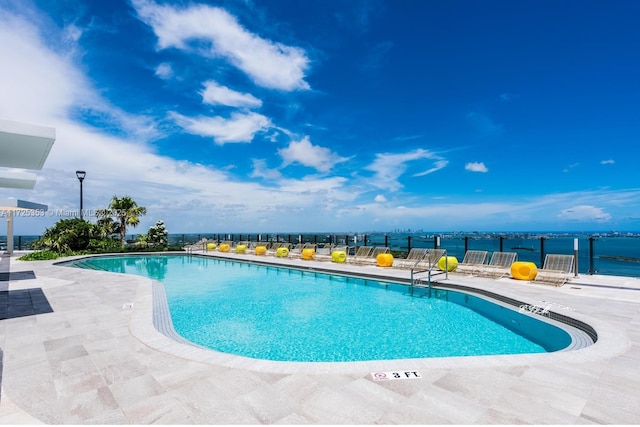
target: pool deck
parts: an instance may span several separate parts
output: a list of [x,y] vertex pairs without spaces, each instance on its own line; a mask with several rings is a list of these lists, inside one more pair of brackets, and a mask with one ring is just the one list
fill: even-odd
[[[492,279],[450,274],[445,283],[486,290],[529,304],[552,305],[552,311],[583,321],[597,330],[598,342],[581,350],[545,354],[421,359],[352,363],[300,363],[270,362],[227,355],[185,344],[169,338],[153,327],[153,282],[142,277],[59,266],[50,261],[19,262],[16,256],[0,256],[0,384],[0,424],[623,424],[640,424],[640,279],[597,275],[581,275],[559,288],[506,278]],[[309,269],[324,269],[406,280],[407,270],[248,255],[214,253],[218,256],[284,264]],[[383,371],[418,371],[422,378],[375,382],[371,373]]]

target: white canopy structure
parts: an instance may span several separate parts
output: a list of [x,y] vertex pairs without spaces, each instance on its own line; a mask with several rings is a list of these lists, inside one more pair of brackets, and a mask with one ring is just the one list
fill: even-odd
[[9,254],[13,254],[13,219],[16,211],[40,211],[44,212],[48,209],[47,205],[40,204],[17,199],[0,199],[0,211],[6,212],[7,226],[7,248],[6,252]]
[[[54,128],[0,119],[0,188],[33,189],[37,178],[36,174],[24,170],[41,170],[56,139]],[[7,211],[7,253],[11,254],[13,250],[13,219],[15,211],[36,210],[46,211],[49,207],[41,204],[15,199],[0,200],[0,211]]]
[[[0,167],[19,169],[41,170],[49,154],[55,140],[55,128],[23,123],[0,119]],[[35,174],[22,171],[10,170],[0,170],[0,187],[11,188],[30,189],[34,187],[37,178]]]

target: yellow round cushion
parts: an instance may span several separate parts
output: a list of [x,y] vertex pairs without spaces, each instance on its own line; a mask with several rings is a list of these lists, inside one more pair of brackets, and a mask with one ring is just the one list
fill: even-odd
[[517,261],[513,263],[510,270],[513,278],[519,280],[533,280],[537,275],[537,266],[532,262]]
[[276,249],[276,253],[277,257],[288,257],[289,251],[289,249],[285,247],[281,247]]
[[305,260],[310,260],[314,258],[315,254],[315,250],[311,248],[305,248],[307,249],[303,249],[301,254],[301,258]]
[[453,271],[458,266],[458,262],[457,258],[452,256],[446,257],[445,258],[444,256],[439,259],[437,264],[439,269],[442,271]]
[[347,257],[346,252],[344,251],[333,251],[331,256],[332,262],[341,263],[345,262]]
[[394,258],[392,254],[388,253],[384,253],[382,254],[378,254],[376,258],[376,262],[377,266],[382,267],[391,267],[393,264]]
[[236,253],[245,253],[246,251],[246,245],[237,245],[236,248]]
[[229,252],[230,248],[230,245],[228,244],[221,244],[218,249],[221,252]]
[[255,255],[265,255],[266,253],[266,246],[257,246],[255,249]]
[[207,250],[215,250],[217,246],[217,244],[215,243],[207,243]]

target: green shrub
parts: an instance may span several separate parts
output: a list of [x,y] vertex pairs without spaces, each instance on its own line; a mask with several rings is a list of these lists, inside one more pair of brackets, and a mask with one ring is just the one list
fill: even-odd
[[113,238],[114,224],[110,218],[103,218],[94,224],[78,218],[60,220],[50,228],[46,229],[42,237],[30,246],[37,251],[19,258],[26,261],[41,260],[51,260],[64,256],[91,254],[139,252],[180,251],[184,249],[180,246],[167,247],[167,232],[163,222],[159,221],[149,229],[149,234],[132,246],[122,246],[121,240]]
[[111,238],[104,238],[102,239],[91,239],[87,248],[88,251],[93,252],[101,253],[108,252],[117,252],[121,249],[119,240]]
[[37,249],[54,251],[61,254],[73,251],[80,251],[85,250],[89,247],[89,243],[99,234],[96,226],[84,220],[77,218],[71,219],[64,219],[60,220],[51,228],[46,229],[42,237],[32,244],[32,248]]
[[24,261],[35,261],[48,260],[52,260],[56,259],[62,255],[54,251],[48,250],[44,250],[42,251],[38,251],[27,254],[20,257],[17,259]]

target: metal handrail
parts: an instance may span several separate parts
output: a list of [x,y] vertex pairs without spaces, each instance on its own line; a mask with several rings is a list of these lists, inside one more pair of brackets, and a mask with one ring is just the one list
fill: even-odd
[[[413,289],[415,285],[415,278],[414,276],[416,267],[428,256],[431,255],[431,251],[426,251],[413,265],[410,270],[410,280],[411,292],[413,295]],[[429,297],[431,294],[431,272],[435,265],[437,265],[437,261],[430,264],[428,269],[419,271],[417,273],[424,272],[428,272],[427,279],[427,285],[429,292]],[[445,276],[448,280],[448,260],[447,253],[446,249],[443,249],[443,254],[441,255],[445,257]]]

